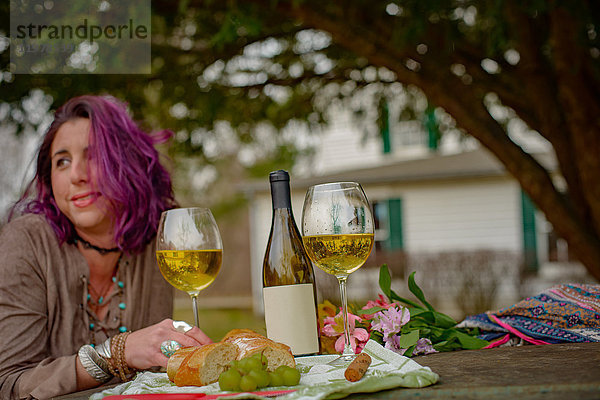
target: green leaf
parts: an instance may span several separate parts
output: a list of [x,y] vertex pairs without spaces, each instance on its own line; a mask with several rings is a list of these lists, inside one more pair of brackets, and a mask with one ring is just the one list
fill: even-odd
[[416,283],[414,277],[416,271],[413,271],[410,275],[408,281],[409,290],[430,310],[434,310],[430,303],[427,302],[423,293],[421,289]]
[[436,321],[436,325],[444,328],[451,327],[455,326],[457,323],[453,318],[445,314],[435,311],[433,311],[434,316]]
[[357,315],[369,315],[374,314],[380,311],[387,310],[383,307],[376,306],[368,309],[363,309],[359,310],[354,314]]
[[397,295],[393,290],[392,293],[392,297],[390,297],[390,300],[399,302],[404,303],[411,307],[421,308],[421,306],[415,302]]
[[380,287],[383,293],[387,296],[390,301],[397,301],[409,305],[409,306],[421,308],[420,305],[410,300],[401,297],[396,294],[391,288],[391,276],[388,269],[387,264],[383,264],[380,268],[379,281]]
[[430,323],[434,323],[435,322],[435,318],[431,310],[424,309],[419,307],[420,308],[414,308],[410,309],[411,319],[420,318]]
[[402,329],[404,332],[408,332],[415,329],[422,329],[426,328],[428,329],[433,326],[431,323],[422,319],[411,319],[408,323],[403,326]]
[[489,342],[479,338],[471,336],[457,330],[454,330],[453,334],[457,338],[461,345],[463,349],[479,349],[484,347],[489,344]]
[[379,284],[382,291],[391,301],[391,278],[387,264],[383,264],[380,268],[379,279]]
[[400,339],[398,345],[401,348],[405,348],[405,349],[416,344],[419,339],[419,330],[414,330],[410,332],[405,334],[401,334]]
[[406,350],[403,355],[406,357],[411,357],[416,347],[416,345],[413,345],[406,349]]
[[486,346],[489,342],[470,335],[463,332],[456,328],[451,328],[445,330],[438,340],[445,340],[457,342],[458,348],[463,349],[479,349]]
[[441,352],[451,351],[455,350],[460,349],[460,345],[455,337],[454,337],[447,340],[433,344],[433,348],[438,351]]
[[411,318],[422,318],[430,323],[442,328],[449,328],[455,326],[457,322],[454,319],[447,315],[433,310],[415,309],[411,309]]
[[381,344],[383,344],[383,335],[381,332],[374,330],[370,332],[370,339],[372,339],[376,341]]

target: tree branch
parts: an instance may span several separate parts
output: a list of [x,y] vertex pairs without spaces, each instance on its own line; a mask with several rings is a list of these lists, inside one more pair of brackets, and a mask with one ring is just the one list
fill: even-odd
[[585,27],[578,27],[576,22],[568,10],[562,7],[558,7],[551,11],[551,25],[550,38],[553,50],[552,54],[556,70],[558,86],[558,96],[561,102],[569,129],[574,157],[575,166],[570,167],[579,172],[575,176],[581,178],[577,182],[581,188],[586,188],[577,194],[586,200],[579,199],[580,205],[585,203],[585,209],[584,219],[591,217],[593,226],[596,233],[600,233],[600,186],[596,184],[598,173],[600,169],[600,124],[600,106],[594,93],[590,92],[590,86],[584,73],[587,56],[572,44],[580,40],[578,32],[585,32]]
[[520,4],[509,3],[506,8],[507,20],[511,25],[516,36],[517,49],[521,55],[521,59],[515,70],[517,78],[523,85],[528,94],[527,98],[539,124],[536,130],[552,143],[556,154],[561,172],[567,183],[573,204],[573,208],[581,220],[585,220],[588,213],[576,162],[577,154],[573,146],[569,128],[564,118],[563,111],[555,96],[557,91],[554,67],[549,63],[541,53],[543,46],[542,40],[538,38],[535,25],[522,9]]

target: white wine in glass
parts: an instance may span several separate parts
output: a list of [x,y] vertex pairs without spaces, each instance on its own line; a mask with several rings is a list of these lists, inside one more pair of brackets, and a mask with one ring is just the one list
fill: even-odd
[[197,327],[199,324],[197,298],[200,291],[212,284],[219,272],[222,262],[222,243],[218,227],[209,208],[183,208],[173,209],[163,212],[160,219],[157,236],[156,252],[159,268],[164,278],[177,289],[187,292],[192,298],[194,318]]
[[346,289],[346,282],[349,275],[361,267],[367,259],[373,247],[374,235],[374,228],[373,219],[369,203],[361,186],[354,182],[337,182],[311,186],[307,191],[304,202],[302,220],[303,242],[308,255],[315,265],[323,271],[336,277],[340,287],[345,343],[343,354],[331,363],[335,365],[348,365],[356,356],[350,344]]

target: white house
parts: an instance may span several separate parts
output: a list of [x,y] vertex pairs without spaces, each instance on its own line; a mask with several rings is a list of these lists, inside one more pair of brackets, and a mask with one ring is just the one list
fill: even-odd
[[[435,152],[429,151],[424,140],[399,147],[399,151],[383,152],[380,138],[371,138],[365,142],[360,134],[352,133],[347,124],[345,129],[335,125],[322,139],[321,150],[312,162],[312,173],[291,174],[292,204],[296,222],[300,228],[303,201],[306,190],[312,184],[339,181],[357,181],[362,185],[373,207],[376,221],[375,248],[365,266],[350,276],[348,281],[349,301],[360,301],[375,297],[378,292],[378,266],[387,262],[397,280],[392,289],[407,294],[405,280],[410,271],[417,270],[417,282],[423,287],[428,298],[433,299],[441,310],[459,316],[471,310],[462,303],[476,301],[473,296],[489,297],[481,306],[494,307],[507,306],[565,276],[546,276],[563,268],[550,268],[558,262],[568,262],[568,255],[563,243],[552,234],[551,226],[521,190],[517,182],[489,152],[471,141],[466,144],[450,140]],[[263,181],[247,184],[243,188],[249,198],[252,286],[255,312],[262,310],[261,295],[262,262],[269,233],[272,210],[268,178]],[[317,285],[328,291],[327,297],[338,292],[335,279],[317,270]],[[534,155],[551,171],[555,169],[554,159],[546,150]],[[587,279],[583,267],[574,263],[568,270],[577,279]],[[421,129],[421,137],[426,139],[426,133]]]

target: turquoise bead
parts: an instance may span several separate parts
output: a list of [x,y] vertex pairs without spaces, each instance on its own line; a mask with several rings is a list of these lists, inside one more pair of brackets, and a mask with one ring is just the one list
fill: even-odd
[[127,328],[125,326],[121,326],[120,328],[119,326],[119,332],[123,333],[127,331]]
[[122,302],[119,304],[119,308],[122,310],[124,310],[126,308],[126,304]]
[[87,297],[88,302],[91,298],[91,296],[89,293],[87,296]]
[[115,282],[116,282],[116,277],[112,277],[112,281]]
[[96,347],[96,345],[92,343],[92,344],[89,345],[94,348]]
[[119,287],[122,288],[124,287],[124,283],[121,281],[119,281],[118,284]]
[[94,328],[95,324],[94,326],[94,323],[90,323],[89,326],[90,330]]
[[98,304],[102,304],[103,300],[103,296],[101,296],[98,300]]

